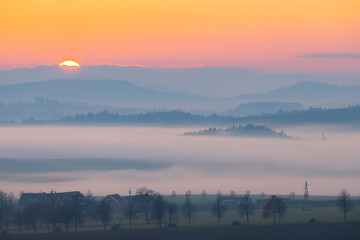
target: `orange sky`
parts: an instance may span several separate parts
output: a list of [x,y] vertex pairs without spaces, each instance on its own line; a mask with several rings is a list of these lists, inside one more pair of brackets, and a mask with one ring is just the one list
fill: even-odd
[[360,53],[360,1],[356,0],[242,0],[136,0],[129,1],[110,0],[0,0],[0,68],[18,67],[23,65],[56,64],[67,58],[76,59],[80,64],[93,65],[104,63],[115,64],[141,64],[153,67],[192,67],[201,65],[218,66],[237,66],[256,67],[268,70],[284,71],[357,71],[360,67],[360,56],[349,58],[297,58],[297,56],[312,54]]

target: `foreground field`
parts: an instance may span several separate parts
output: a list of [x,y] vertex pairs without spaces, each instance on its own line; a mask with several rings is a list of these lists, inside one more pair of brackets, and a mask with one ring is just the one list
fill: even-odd
[[[336,197],[314,197],[316,200],[310,202],[311,210],[302,211],[302,200],[299,198],[288,202],[288,208],[281,223],[288,225],[299,224],[306,224],[312,219],[321,224],[334,224],[343,222],[343,214],[335,204]],[[197,210],[195,216],[191,221],[193,228],[217,228],[217,218],[213,216],[210,210],[213,203],[216,199],[216,195],[209,195],[205,198],[199,195],[193,195],[192,200],[196,206]],[[185,199],[184,195],[179,195],[175,197],[166,196],[168,201],[178,206],[178,213],[173,216],[173,223],[176,223],[178,229],[184,229],[188,227],[188,222],[181,212],[181,206]],[[246,225],[246,220],[244,216],[240,217],[235,206],[229,206],[225,216],[221,220],[221,228],[230,227],[234,220],[239,220],[242,226]],[[250,216],[250,221],[251,227],[260,227],[266,225],[272,226],[273,222],[271,218],[265,220],[262,216],[262,208],[263,204],[257,204],[255,214]],[[121,212],[114,213],[111,221],[107,224],[106,229],[109,230],[115,225],[120,225],[122,231],[129,230],[129,221]],[[158,228],[154,220],[147,224],[142,214],[138,214],[133,220],[133,228],[137,230],[152,230]],[[78,232],[94,232],[101,231],[103,227],[100,221],[96,221],[88,218],[84,224],[78,228]],[[355,197],[354,205],[354,209],[348,213],[347,219],[349,223],[360,223],[360,202]],[[10,235],[19,234],[19,227],[13,224],[7,230]],[[38,233],[47,233],[47,229],[43,222],[39,222],[37,226]],[[22,227],[22,234],[34,234],[34,229],[26,225]],[[162,226],[166,226],[169,222],[167,213],[163,220]],[[75,232],[74,222],[69,225],[69,232]],[[65,231],[65,227],[61,222],[56,225]],[[255,200],[260,196],[254,195]],[[52,226],[49,231],[53,231]],[[98,198],[99,201],[104,198]]]
[[360,223],[342,224],[299,224],[271,226],[263,226],[224,228],[218,228],[214,227],[210,228],[176,229],[147,229],[128,231],[130,230],[110,231],[80,232],[40,234],[6,235],[0,237],[0,239],[7,240],[77,240],[81,239],[92,240],[103,240],[101,239],[112,240],[118,239],[127,240],[136,240],[140,239],[153,240],[203,240],[230,240],[234,239],[264,240],[262,239],[275,240],[287,239],[296,240],[320,240],[324,239],[329,240],[336,240],[340,239],[345,240],[360,239]]

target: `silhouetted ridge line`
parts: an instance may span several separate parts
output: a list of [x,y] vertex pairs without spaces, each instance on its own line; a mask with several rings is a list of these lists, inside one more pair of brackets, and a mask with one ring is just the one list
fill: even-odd
[[[137,114],[121,115],[117,113],[111,113],[107,111],[97,112],[99,113],[77,114],[74,116],[67,116],[59,119],[46,121],[41,121],[34,119],[25,120],[21,123],[28,124],[67,124],[88,123],[131,124],[226,124],[263,123],[294,124],[318,123],[347,124],[345,123],[360,124],[360,105],[357,105],[344,108],[331,109],[311,108],[301,111],[280,111],[274,114],[264,114],[255,116],[243,117],[222,116],[215,114],[208,116],[179,111],[159,112],[152,112]],[[2,122],[6,124],[10,122]]]

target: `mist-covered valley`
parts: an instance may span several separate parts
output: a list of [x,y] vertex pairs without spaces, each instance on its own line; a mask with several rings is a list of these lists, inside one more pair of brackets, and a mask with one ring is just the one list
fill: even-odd
[[[292,191],[301,193],[303,181],[309,181],[315,194],[330,195],[345,187],[356,195],[360,194],[359,186],[360,166],[358,162],[359,150],[356,143],[360,141],[360,99],[359,88],[356,84],[357,75],[332,75],[330,81],[325,81],[330,75],[318,74],[273,74],[241,68],[208,68],[155,70],[144,68],[108,66],[86,67],[76,70],[61,70],[57,66],[0,70],[0,78],[4,80],[0,85],[0,181],[6,187],[5,191],[44,191],[91,190],[98,195],[116,192],[124,194],[130,186],[135,189],[145,185],[165,194],[173,190],[184,192],[190,189],[194,192],[200,192],[204,189],[210,192],[235,190],[240,193],[245,191],[286,194]],[[195,79],[206,80],[210,85],[202,85]],[[213,85],[222,86],[215,95]],[[124,80],[106,80],[111,76]],[[188,87],[189,80],[198,83]]]
[[[359,195],[360,167],[358,163],[360,131],[343,131],[332,126],[320,126],[290,127],[285,129],[286,133],[297,137],[297,139],[234,137],[184,136],[184,132],[199,130],[194,127],[140,127],[118,126],[4,126],[0,127],[1,176],[0,180],[5,190],[17,192],[24,191],[39,192],[54,189],[59,191],[76,190],[86,191],[88,189],[99,195],[111,192],[125,193],[129,187],[136,188],[145,185],[165,194],[173,190],[184,192],[190,189],[194,192],[200,192],[204,189],[214,193],[218,190],[227,191],[234,190],[240,193],[250,189],[253,193],[268,192],[286,194],[294,190],[301,193],[303,181],[309,181],[313,192],[320,195],[336,194],[337,190],[345,186],[355,195]],[[326,139],[321,134],[325,133]]]

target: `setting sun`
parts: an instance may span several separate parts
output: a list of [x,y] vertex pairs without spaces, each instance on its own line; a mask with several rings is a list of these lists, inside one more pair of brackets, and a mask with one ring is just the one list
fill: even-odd
[[62,62],[58,65],[60,66],[73,67],[80,67],[79,63],[75,62],[77,61],[71,60],[66,60]]

